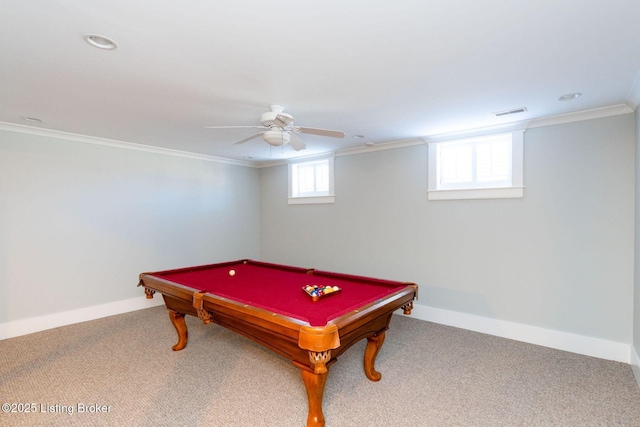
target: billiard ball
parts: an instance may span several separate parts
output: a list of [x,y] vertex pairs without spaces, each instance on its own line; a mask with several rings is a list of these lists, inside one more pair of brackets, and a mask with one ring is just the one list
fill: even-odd
[[230,270],[229,273],[230,276],[234,276],[235,274],[235,270]]

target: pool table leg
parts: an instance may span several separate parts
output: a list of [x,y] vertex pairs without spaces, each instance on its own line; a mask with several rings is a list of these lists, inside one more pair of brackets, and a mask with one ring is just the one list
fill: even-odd
[[322,402],[325,385],[328,374],[328,370],[322,373],[316,373],[301,367],[302,376],[308,397],[308,403],[309,409],[307,421],[307,427],[322,427],[326,424],[322,410]]
[[171,322],[176,330],[178,335],[178,342],[171,348],[175,351],[181,350],[186,347],[188,339],[188,331],[187,326],[185,320],[185,314],[180,313],[176,311],[169,309],[168,311]]
[[385,333],[384,331],[372,336],[367,338],[367,345],[365,349],[364,356],[364,368],[365,374],[367,378],[373,381],[379,381],[381,378],[381,374],[376,371],[374,366],[377,355],[384,342],[385,338]]

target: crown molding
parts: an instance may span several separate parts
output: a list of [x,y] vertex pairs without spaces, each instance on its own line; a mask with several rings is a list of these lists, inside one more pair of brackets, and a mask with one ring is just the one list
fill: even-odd
[[527,128],[532,128],[548,126],[601,118],[624,114],[633,113],[634,110],[626,104],[618,104],[615,105],[580,111],[541,118],[532,120],[529,124]]
[[506,132],[511,130],[523,128],[527,129],[575,122],[631,113],[640,105],[640,73],[629,94],[628,104],[620,104],[592,109],[523,121],[513,122],[497,126],[459,131],[451,133],[432,135],[379,143],[369,146],[362,146],[289,159],[263,162],[253,162],[237,160],[165,148],[88,136],[59,131],[9,123],[0,122],[0,130],[22,133],[101,145],[193,159],[257,168],[264,168],[282,165],[296,161],[304,161],[313,157],[340,156],[352,155],[419,145],[427,143],[486,133]]
[[303,156],[289,158],[284,161],[288,164],[298,163],[315,160],[324,159],[328,159],[336,157],[336,152],[326,152],[322,153],[319,153]]
[[526,120],[522,121],[510,122],[494,126],[490,126],[453,132],[434,135],[423,137],[428,144],[452,140],[455,139],[460,139],[485,135],[505,133],[519,131],[524,131],[528,126],[531,120]]
[[627,103],[635,112],[640,105],[640,73],[638,73],[631,88],[627,97],[628,100]]
[[277,166],[284,165],[285,165],[289,162],[286,160],[274,160],[276,161],[257,162],[252,164],[253,167],[255,167],[259,169]]
[[281,160],[258,163],[254,165],[259,168],[264,168],[288,164],[292,163],[308,161],[320,158],[337,157],[392,149],[425,144],[425,140],[422,138],[412,138],[408,139],[378,143],[371,146],[362,146],[350,148],[329,152],[319,153],[311,155],[291,158],[285,160]]
[[374,144],[370,146],[362,146],[344,149],[336,152],[336,156],[344,156],[349,155],[366,153],[375,151],[379,151],[412,146],[425,144],[425,140],[420,137],[411,138],[393,141],[378,143]]
[[0,122],[0,130],[53,138],[113,147],[117,148],[133,150],[180,157],[199,160],[236,165],[242,166],[255,167],[254,163],[213,156],[147,145],[88,136],[60,131],[4,122]]
[[253,163],[256,168],[264,168],[295,163],[310,161],[318,159],[322,159],[335,157],[338,153],[334,151],[327,151],[329,152],[324,152],[301,156],[292,157],[290,158],[270,161]]

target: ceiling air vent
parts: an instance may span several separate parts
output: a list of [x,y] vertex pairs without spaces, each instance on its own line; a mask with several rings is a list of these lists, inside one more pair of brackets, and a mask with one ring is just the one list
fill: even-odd
[[528,111],[526,107],[521,107],[523,108],[511,109],[513,110],[508,110],[497,112],[492,113],[495,117],[499,117],[509,115],[521,113]]

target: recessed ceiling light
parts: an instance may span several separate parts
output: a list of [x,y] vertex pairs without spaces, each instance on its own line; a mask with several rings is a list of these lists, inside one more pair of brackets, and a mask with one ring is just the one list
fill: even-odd
[[246,160],[253,159],[253,157],[251,156],[243,156],[243,159],[248,159]]
[[24,117],[22,118],[26,121],[37,123],[42,123],[42,120],[38,118],[32,117]]
[[100,35],[94,34],[88,34],[82,37],[86,42],[95,47],[108,50],[112,50],[117,48],[117,44],[112,40],[106,37]]
[[369,147],[371,147],[375,146],[375,143],[371,142],[366,142],[365,145]]
[[353,135],[352,138],[357,139],[361,139],[365,137],[362,135]]
[[574,100],[578,98],[583,94],[579,93],[571,93],[569,94],[565,94],[558,98],[559,101],[567,101]]

